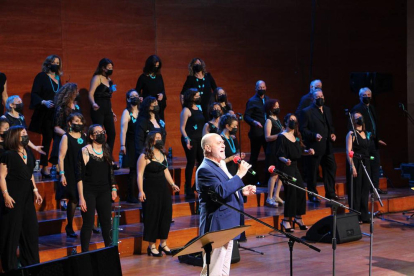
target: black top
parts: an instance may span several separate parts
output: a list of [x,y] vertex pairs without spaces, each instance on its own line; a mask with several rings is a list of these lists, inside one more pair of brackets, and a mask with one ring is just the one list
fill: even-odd
[[209,121],[208,123],[209,127],[209,132],[212,133],[218,133],[218,129],[214,124]]
[[302,97],[299,104],[297,109],[295,113],[296,117],[299,117],[301,111],[306,108],[310,106],[312,104],[313,100],[313,93],[310,92],[303,96]]
[[158,125],[162,128],[156,128],[150,120],[150,119],[142,115],[143,114],[139,112],[137,121],[135,124],[135,148],[136,158],[138,158],[141,153],[142,153],[145,146],[145,143],[148,133],[155,130],[160,131],[162,138],[163,142],[165,143],[166,136],[167,134],[165,128],[165,122],[158,118],[156,118]]
[[13,150],[9,150],[2,154],[0,162],[6,165],[8,170],[7,171],[6,181],[8,190],[10,195],[16,200],[17,204],[19,204],[15,196],[21,197],[22,192],[32,192],[33,187],[31,179],[35,165],[35,160],[33,155],[31,151],[26,149],[27,155],[27,163],[26,165],[18,152]]
[[[352,134],[353,137],[352,150],[355,153],[362,155],[362,156],[365,160],[369,161],[370,151],[369,152],[370,146],[370,138],[368,138],[371,134],[369,134],[366,132],[365,131],[366,137],[365,139],[363,139],[358,131],[356,131],[358,142],[356,141],[355,134]],[[356,158],[355,159],[354,157],[354,163]]]
[[[365,126],[366,131],[371,133],[373,141],[374,141],[376,145],[379,139],[380,141],[380,138],[378,130],[378,119],[377,114],[374,107],[370,104],[369,103],[368,107],[364,104],[360,102],[360,103],[356,105],[352,108],[351,112],[358,112],[362,114],[364,120]],[[348,130],[352,130],[351,128]],[[374,128],[375,125],[375,130]]]
[[225,114],[229,113],[230,110],[232,110],[232,105],[230,103],[226,103],[228,104],[224,106],[220,106],[222,110],[223,114]]
[[[220,136],[223,138],[225,146],[225,154],[226,158],[227,158],[236,154],[237,154],[238,148],[239,147],[237,139],[232,137],[231,134],[229,139],[223,135]],[[237,172],[238,168],[238,164],[237,164],[232,161],[226,163],[226,166],[230,174],[234,176]]]
[[263,99],[259,98],[261,97],[256,93],[253,97],[249,99],[246,105],[246,108],[244,116],[244,120],[250,125],[250,129],[249,134],[255,137],[259,137],[264,136],[264,133],[263,128],[258,127],[252,122],[256,121],[260,122],[263,127],[264,127],[265,123],[265,114],[264,107],[265,103],[270,99],[265,95]]
[[201,139],[202,137],[202,131],[204,124],[205,121],[204,116],[201,110],[199,109],[195,110],[191,108],[189,108],[190,112],[191,112],[191,116],[188,117],[185,127],[185,132],[186,130],[187,136],[191,139]]
[[0,142],[0,159],[1,157],[5,151],[4,145],[4,141],[2,142]]
[[277,165],[278,169],[280,169],[285,166],[287,165],[279,159],[279,157],[283,157],[292,161],[292,163],[295,162],[301,158],[303,150],[298,139],[297,138],[295,142],[290,141],[285,135],[279,135],[276,141],[276,149]]
[[9,122],[10,127],[18,125],[23,126],[24,128],[28,128],[27,127],[25,120],[25,117],[21,114],[19,112],[19,117],[17,118],[14,117],[7,112],[4,116],[6,117]]
[[66,112],[65,108],[64,108],[61,106],[57,107],[55,112],[54,121],[54,126],[57,126],[66,131],[67,126],[67,122],[66,122],[68,115],[75,112],[80,113],[81,113],[80,109],[78,105],[75,105],[75,107],[73,110],[72,108],[70,112],[67,116]]
[[166,101],[166,97],[164,84],[163,80],[162,75],[155,75],[154,79],[149,76],[145,74],[141,74],[137,81],[135,90],[139,93],[139,95],[145,99],[146,97],[151,96],[157,98],[159,93],[163,93],[163,99],[162,103]]
[[[5,74],[1,72],[0,73],[0,100],[2,96],[2,94],[4,91],[5,84],[7,80],[7,78]],[[2,115],[4,111],[3,101],[1,99],[0,101],[0,115]]]
[[108,100],[106,99],[111,99],[113,91],[112,88],[113,83],[111,79],[109,82],[109,87],[104,84],[101,82],[97,87],[94,94],[94,99],[103,99]]
[[136,125],[138,121],[137,118],[133,118],[133,113],[126,110],[129,112],[130,118],[129,122],[128,122],[126,135],[125,140],[126,155],[123,157],[122,162],[122,167],[136,167],[136,162],[135,141],[135,137]]
[[[282,125],[279,119],[276,119],[276,120],[271,117],[268,117],[272,124],[271,132],[270,135],[274,135],[278,134],[283,131]],[[273,156],[275,153],[276,143],[276,139],[275,141],[267,142],[266,153],[266,155],[272,154]]]

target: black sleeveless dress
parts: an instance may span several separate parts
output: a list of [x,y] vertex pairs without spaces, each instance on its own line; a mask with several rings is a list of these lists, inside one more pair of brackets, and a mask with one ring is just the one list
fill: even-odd
[[[223,138],[225,146],[225,154],[226,158],[227,158],[233,155],[237,154],[239,145],[237,139],[230,136],[229,140],[228,138],[223,135],[220,136]],[[238,164],[237,164],[232,161],[229,162],[225,164],[230,174],[234,176],[237,172],[238,168]]]
[[191,115],[188,119],[185,128],[185,130],[188,136],[191,140],[200,140],[201,142],[202,135],[202,131],[205,121],[203,113],[200,107],[196,110],[189,108]]
[[[266,161],[266,166],[268,167],[277,163],[276,156],[276,139],[275,141],[267,142],[267,145],[265,153]],[[269,134],[274,135],[278,134],[283,131],[282,125],[279,119],[276,120],[270,117],[268,117],[272,124],[271,133]]]
[[213,123],[209,122],[208,123],[210,131],[210,133],[218,133],[218,129]]
[[144,232],[143,237],[144,240],[150,242],[154,242],[158,239],[167,239],[172,218],[172,203],[170,191],[167,185],[169,185],[165,177],[164,171],[167,167],[167,162],[164,157],[163,163],[151,160],[149,164],[147,164],[144,172],[143,189],[147,199],[142,203],[143,211]]
[[128,123],[128,128],[126,134],[125,142],[126,154],[123,158],[122,163],[122,167],[124,168],[128,168],[135,167],[136,165],[135,146],[135,131],[137,120],[137,118],[134,118],[132,112],[129,113],[131,119]]

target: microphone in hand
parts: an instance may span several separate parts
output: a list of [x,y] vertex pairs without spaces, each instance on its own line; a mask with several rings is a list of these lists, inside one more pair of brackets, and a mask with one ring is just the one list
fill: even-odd
[[296,182],[297,180],[296,178],[289,175],[283,172],[276,169],[273,165],[268,168],[269,173],[273,174],[273,173],[278,175],[282,177],[283,178],[287,179],[287,180],[292,182]]
[[251,164],[250,166],[247,162],[243,161],[242,160],[239,156],[236,156],[233,158],[233,162],[237,164],[241,164],[242,167],[244,162],[246,165],[247,163],[248,167],[247,170],[250,174],[255,175],[256,175],[256,172],[255,171],[251,169]]

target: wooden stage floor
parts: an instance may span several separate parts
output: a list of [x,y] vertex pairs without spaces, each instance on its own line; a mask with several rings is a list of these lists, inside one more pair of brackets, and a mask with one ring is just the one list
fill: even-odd
[[[406,226],[399,223],[391,222],[375,218],[374,230],[373,259],[372,271],[373,275],[414,275],[414,227]],[[247,242],[240,245],[264,252],[264,256],[240,248],[241,262],[231,265],[231,275],[289,275],[289,250],[286,238],[280,237],[273,232],[265,234],[264,238],[249,237]],[[199,275],[202,268],[179,263],[176,257],[164,256],[160,258],[150,257],[146,255],[135,255],[121,258],[123,275]],[[320,254],[301,244],[295,244],[293,251],[293,274],[302,276],[307,275],[332,275],[332,251],[331,244],[316,243],[315,246],[321,249]],[[336,252],[336,275],[369,275],[369,237],[364,235],[361,240],[338,245]],[[384,218],[392,219],[402,222],[407,222],[402,213],[386,214]],[[301,237],[305,235],[305,231],[295,230],[294,235]],[[361,229],[365,233],[369,233],[369,224],[364,224]],[[414,218],[410,221],[414,225]]]

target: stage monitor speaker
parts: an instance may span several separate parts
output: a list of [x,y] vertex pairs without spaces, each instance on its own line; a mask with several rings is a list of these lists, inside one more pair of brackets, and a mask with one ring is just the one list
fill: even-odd
[[368,87],[372,92],[373,94],[377,94],[385,92],[391,92],[393,87],[392,78],[392,74],[373,72],[352,72],[350,76],[350,85],[351,89],[354,93],[358,94],[360,89],[364,87]]
[[[337,243],[339,244],[358,240],[362,238],[362,235],[357,214],[351,213],[337,215],[337,226],[336,233]],[[308,230],[306,234],[305,239],[311,241],[327,243],[332,243],[333,214],[322,219],[317,222]]]
[[83,253],[77,254],[60,259],[34,265],[5,273],[4,276],[84,276],[99,276],[103,275],[120,276],[122,275],[122,271],[119,256],[118,247],[107,247],[105,248]]

